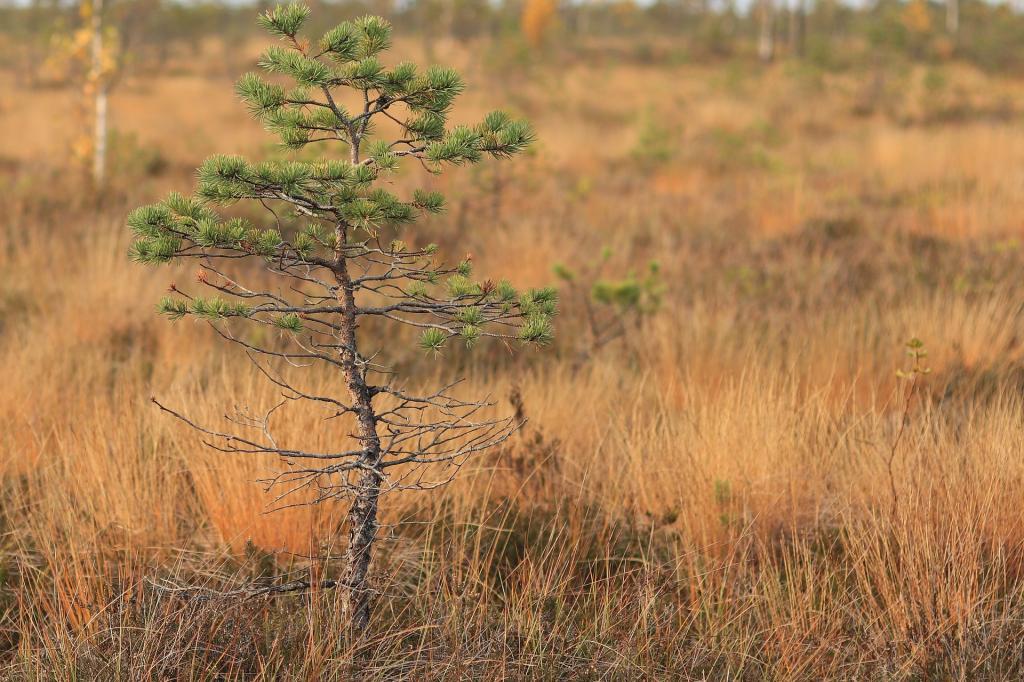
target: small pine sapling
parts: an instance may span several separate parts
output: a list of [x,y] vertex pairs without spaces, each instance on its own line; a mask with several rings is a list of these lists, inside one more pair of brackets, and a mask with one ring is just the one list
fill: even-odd
[[642,278],[631,272],[621,279],[611,279],[601,276],[612,254],[606,247],[596,262],[587,264],[577,271],[563,264],[555,264],[554,272],[575,296],[576,303],[585,311],[589,334],[570,365],[575,373],[601,348],[617,339],[628,338],[631,325],[635,327],[645,318],[656,312],[660,306],[664,287],[660,275],[660,266],[655,260],[648,264],[647,272]]
[[[338,497],[349,500],[348,539],[339,586],[344,591],[349,626],[358,633],[368,626],[371,610],[368,572],[378,528],[378,504],[384,492],[431,489],[450,480],[468,456],[499,444],[519,426],[514,418],[492,418],[484,411],[490,402],[461,400],[452,393],[454,383],[426,392],[407,391],[377,359],[380,350],[396,338],[364,338],[389,324],[415,328],[422,349],[432,355],[458,340],[470,347],[492,338],[541,345],[550,342],[557,301],[552,287],[519,292],[508,282],[477,281],[467,260],[453,267],[439,263],[434,245],[417,247],[396,238],[395,229],[445,207],[441,194],[419,190],[402,199],[389,191],[384,182],[409,158],[436,174],[448,167],[510,157],[527,148],[534,136],[528,124],[496,111],[475,126],[448,125],[450,107],[465,86],[456,71],[433,66],[422,71],[409,62],[385,68],[379,57],[391,44],[391,28],[385,20],[371,16],[342,23],[312,43],[298,36],[310,9],[295,3],[266,11],[258,23],[282,42],[265,51],[259,65],[277,78],[273,83],[252,72],[240,78],[236,89],[253,114],[290,149],[324,148],[321,159],[251,162],[237,156],[212,156],[198,170],[198,188],[192,198],[173,193],[160,203],[136,209],[127,220],[136,236],[129,253],[134,260],[149,265],[195,258],[199,267],[198,286],[210,293],[190,295],[177,288],[157,306],[170,319],[192,317],[207,322],[224,340],[241,348],[287,399],[314,409],[326,407],[354,437],[354,447],[317,452],[285,447],[271,435],[270,418],[234,420],[255,430],[225,432],[201,424],[157,402],[158,406],[202,433],[207,444],[223,453],[276,455],[289,467],[272,484],[313,493],[313,503]],[[273,367],[318,364],[345,386],[340,395],[320,395],[300,388]],[[214,208],[248,201],[267,221],[263,227],[240,217],[225,218]],[[378,122],[398,130],[390,140],[377,133]],[[245,333],[246,327],[279,330],[280,334]],[[328,155],[338,145],[345,150],[344,160]],[[291,88],[279,84],[282,77],[295,82]]]
[[912,337],[905,345],[905,352],[910,359],[908,368],[904,370],[896,370],[896,377],[905,382],[905,390],[897,392],[902,404],[901,414],[898,428],[891,444],[885,460],[891,498],[891,514],[895,519],[899,506],[899,500],[895,476],[895,461],[899,446],[910,420],[910,413],[915,398],[920,390],[923,378],[930,374],[932,370],[927,364],[928,352],[923,342],[916,337]]

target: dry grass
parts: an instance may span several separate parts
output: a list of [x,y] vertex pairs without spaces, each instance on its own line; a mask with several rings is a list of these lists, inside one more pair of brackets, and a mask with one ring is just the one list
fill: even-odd
[[[15,92],[5,86],[0,118],[6,208],[0,223],[0,470],[3,476],[0,656],[10,679],[637,679],[1018,679],[1024,671],[1024,522],[1017,506],[1024,489],[1024,353],[1020,237],[1023,131],[989,112],[1021,86],[949,66],[958,109],[939,97],[922,98],[919,72],[858,115],[871,74],[824,76],[787,68],[745,73],[734,68],[597,66],[574,66],[559,80],[539,67],[496,94],[472,89],[467,116],[484,100],[506,99],[536,120],[543,142],[537,155],[503,174],[461,172],[437,185],[453,198],[450,215],[421,229],[451,253],[471,250],[480,272],[532,285],[549,281],[556,259],[576,266],[609,245],[619,272],[658,258],[667,288],[662,309],[574,374],[569,361],[585,338],[582,310],[568,297],[553,351],[510,357],[499,347],[431,362],[410,344],[394,343],[387,354],[418,382],[464,374],[466,394],[520,395],[531,424],[502,450],[475,460],[456,483],[438,494],[393,496],[384,513],[396,525],[379,554],[377,618],[371,637],[357,646],[338,639],[338,609],[332,592],[273,601],[195,600],[158,591],[160,581],[226,587],[273,571],[330,572],[333,564],[300,557],[331,552],[341,513],[335,505],[265,513],[273,501],[255,481],[274,471],[275,461],[216,458],[148,403],[153,393],[212,423],[234,404],[267,405],[275,392],[201,326],[165,324],[151,310],[164,287],[191,274],[128,265],[123,217],[128,208],[190,185],[189,168],[213,150],[262,153],[264,141],[219,76],[188,72],[124,86],[112,101],[117,129],[137,134],[108,192],[94,197],[68,177],[53,112],[69,101],[67,91]],[[913,335],[926,341],[933,370],[908,405],[901,344]],[[291,412],[280,425],[284,435],[335,443],[347,435]],[[490,65],[448,45],[443,51],[479,85]],[[665,148],[644,148],[646,109]],[[144,169],[132,163],[155,149],[163,162]],[[327,388],[332,376],[308,378]]]

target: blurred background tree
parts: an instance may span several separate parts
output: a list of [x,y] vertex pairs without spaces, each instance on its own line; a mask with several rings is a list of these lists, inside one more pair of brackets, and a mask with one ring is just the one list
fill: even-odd
[[526,0],[523,8],[521,22],[523,35],[530,45],[536,48],[541,47],[546,41],[557,19],[557,0]]
[[79,83],[82,89],[77,120],[83,124],[73,144],[72,154],[88,170],[96,186],[103,183],[107,166],[108,94],[121,65],[121,35],[115,22],[105,22],[105,0],[83,0],[78,6],[78,25],[70,31],[54,31],[51,40],[51,49],[41,68],[47,80]]
[[[1024,19],[1011,4],[965,0],[890,0],[861,4],[824,0],[753,0],[741,3],[730,0],[656,0],[652,2],[585,0],[560,4],[557,0],[410,0],[400,3],[369,0],[322,4],[320,21],[342,21],[367,11],[378,12],[421,41],[429,57],[447,40],[491,45],[498,50],[515,50],[517,34],[534,50],[550,38],[553,30],[559,28],[559,45],[567,58],[588,56],[595,41],[632,41],[634,56],[647,60],[670,55],[701,62],[741,58],[768,61],[782,57],[810,60],[824,69],[873,68],[881,48],[891,60],[928,61],[960,58],[989,70],[1017,69],[1024,65]],[[53,64],[40,68],[45,60],[29,58],[75,42],[87,66],[92,69],[91,44],[80,37],[91,32],[94,16],[104,37],[92,81],[101,84],[110,64],[123,72],[129,56],[133,70],[165,68],[171,58],[187,54],[214,37],[242,46],[254,35],[243,19],[247,6],[224,3],[185,4],[163,0],[88,0],[74,6],[40,0],[15,4],[9,0],[0,7],[0,33],[7,47],[0,61],[22,65],[18,77],[42,84],[53,81]],[[231,50],[203,67],[229,73],[237,71],[240,50]]]

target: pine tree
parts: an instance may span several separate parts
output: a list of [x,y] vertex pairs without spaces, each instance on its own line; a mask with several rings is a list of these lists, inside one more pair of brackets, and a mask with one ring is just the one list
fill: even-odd
[[[444,197],[433,191],[416,191],[404,199],[387,190],[386,182],[403,161],[413,160],[435,174],[448,167],[510,157],[524,150],[535,137],[528,124],[496,111],[474,126],[448,124],[449,111],[465,85],[455,70],[434,66],[421,71],[409,62],[385,68],[380,57],[392,41],[388,22],[373,15],[339,25],[311,44],[298,35],[310,9],[294,3],[265,12],[258,23],[282,42],[266,50],[259,64],[265,72],[290,79],[295,87],[286,87],[250,72],[238,81],[237,91],[252,113],[290,150],[323,149],[324,158],[251,162],[237,156],[212,156],[201,165],[194,197],[173,193],[162,202],[134,210],[127,220],[134,235],[130,258],[149,265],[195,258],[199,267],[199,285],[210,295],[189,295],[177,288],[157,306],[170,319],[192,317],[207,322],[226,341],[240,347],[287,398],[312,408],[327,407],[349,423],[359,446],[330,453],[287,448],[270,436],[267,419],[246,421],[256,432],[225,432],[201,424],[153,399],[159,407],[203,433],[207,444],[224,453],[278,455],[289,467],[275,482],[286,490],[315,490],[315,500],[348,498],[348,542],[338,587],[345,590],[349,625],[359,633],[370,623],[370,603],[367,578],[378,527],[378,501],[388,490],[433,488],[450,480],[467,457],[504,441],[518,427],[513,418],[486,417],[487,402],[458,399],[451,384],[420,394],[404,389],[377,358],[387,338],[366,339],[360,328],[372,321],[415,328],[422,350],[435,355],[455,341],[471,347],[488,337],[541,345],[551,340],[557,293],[551,287],[518,293],[510,283],[474,280],[469,260],[450,267],[439,262],[436,245],[416,247],[397,238],[397,229],[444,208]],[[320,365],[345,384],[340,396],[309,394],[272,368],[276,365]],[[221,207],[246,201],[266,217],[267,225],[223,216]],[[394,140],[375,135],[375,123],[385,120],[395,123],[400,132]],[[246,325],[281,331],[287,341],[275,341],[276,334],[243,334]],[[260,286],[261,269],[285,284]],[[346,159],[329,156],[340,145]],[[342,104],[358,102],[353,112]]]

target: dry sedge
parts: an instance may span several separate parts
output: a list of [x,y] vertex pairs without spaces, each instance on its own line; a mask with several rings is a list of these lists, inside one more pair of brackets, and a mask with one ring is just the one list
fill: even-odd
[[[457,479],[438,492],[396,492],[382,512],[371,629],[361,640],[339,637],[344,608],[336,591],[247,599],[219,595],[275,576],[315,582],[337,575],[347,533],[343,501],[274,511],[276,495],[260,483],[283,470],[276,456],[206,451],[194,431],[156,410],[148,398],[188,406],[195,421],[217,425],[237,405],[266,411],[282,392],[202,325],[184,320],[168,326],[152,309],[169,285],[196,288],[193,266],[152,271],[125,263],[127,210],[193,184],[192,168],[213,151],[260,155],[266,138],[232,98],[228,81],[199,58],[144,78],[130,76],[110,94],[111,124],[162,163],[111,171],[107,188],[98,194],[50,161],[64,142],[41,122],[78,96],[73,88],[30,89],[2,70],[0,113],[0,174],[6,206],[0,217],[0,466],[3,484],[0,578],[0,668],[8,679],[715,679],[1018,679],[1024,638],[1024,396],[1020,227],[1024,139],[1018,120],[991,117],[923,123],[917,87],[890,93],[879,114],[855,113],[873,74],[856,70],[827,74],[811,108],[793,105],[814,84],[782,63],[740,79],[733,64],[574,63],[551,78],[509,76],[493,89],[471,87],[459,115],[476,121],[487,104],[510,102],[535,123],[541,145],[520,163],[461,170],[431,181],[452,199],[449,212],[401,236],[420,246],[434,241],[455,260],[470,250],[475,271],[530,287],[554,283],[557,261],[581,273],[607,247],[607,277],[639,276],[656,259],[663,288],[657,309],[631,320],[628,333],[579,358],[591,327],[583,307],[565,299],[553,348],[512,354],[501,343],[425,355],[412,332],[393,333],[387,358],[421,389],[461,375],[460,395],[495,398],[489,416],[522,415],[528,423],[496,448],[468,460]],[[279,433],[308,447],[344,448],[352,433],[317,414],[288,409],[276,416]],[[980,110],[990,100],[1021,97],[1021,83],[960,64],[947,76]],[[478,59],[476,47],[445,41],[431,49],[477,85],[502,63]],[[931,373],[900,379],[912,367],[904,343],[921,338]],[[316,370],[303,379],[309,390],[331,389],[336,377]],[[396,192],[420,186],[411,171],[394,177]],[[398,40],[395,51],[418,57],[420,42]],[[220,55],[217,40],[195,48]],[[360,333],[386,333],[373,321]],[[643,144],[668,138],[668,150]]]

